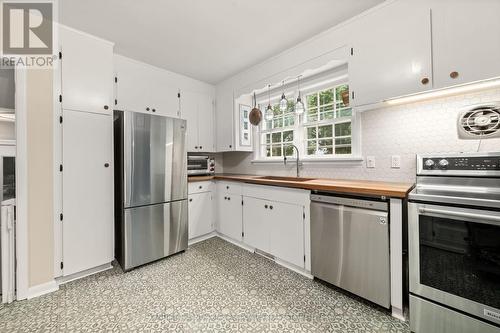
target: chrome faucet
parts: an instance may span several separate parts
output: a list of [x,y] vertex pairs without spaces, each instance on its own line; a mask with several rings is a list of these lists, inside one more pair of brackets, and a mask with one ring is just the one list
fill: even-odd
[[[296,151],[297,156],[296,161],[296,177],[299,178],[299,171],[300,159],[298,147],[295,145],[291,145]],[[284,163],[285,167],[287,163],[287,158],[285,154],[284,156]]]

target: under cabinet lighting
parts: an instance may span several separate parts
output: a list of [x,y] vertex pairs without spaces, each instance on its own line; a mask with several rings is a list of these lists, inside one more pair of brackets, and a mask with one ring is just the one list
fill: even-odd
[[435,98],[461,94],[474,91],[497,87],[500,87],[500,79],[496,78],[496,79],[484,81],[480,81],[470,84],[441,89],[423,93],[412,95],[405,96],[387,100],[385,102],[390,105],[396,105],[426,100]]

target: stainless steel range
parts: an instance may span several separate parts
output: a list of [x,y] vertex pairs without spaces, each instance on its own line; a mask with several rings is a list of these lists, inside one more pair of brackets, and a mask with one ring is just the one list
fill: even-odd
[[417,157],[417,185],[409,196],[409,243],[410,287],[410,327],[413,332],[438,333],[500,332],[500,152],[496,153],[482,153],[423,155]]

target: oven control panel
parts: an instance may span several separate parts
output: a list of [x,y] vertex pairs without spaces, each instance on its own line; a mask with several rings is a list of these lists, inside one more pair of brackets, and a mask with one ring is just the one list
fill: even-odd
[[496,176],[500,174],[500,154],[490,153],[466,153],[468,154],[444,155],[426,155],[417,157],[418,174],[427,175],[440,175],[447,174],[451,175]]
[[424,158],[423,164],[423,168],[427,170],[439,169],[456,170],[500,170],[500,158],[472,157],[455,158]]

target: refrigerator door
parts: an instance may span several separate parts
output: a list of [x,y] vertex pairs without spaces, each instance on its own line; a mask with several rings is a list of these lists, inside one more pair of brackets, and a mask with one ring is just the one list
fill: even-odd
[[185,144],[186,140],[186,125],[185,120],[153,115],[131,112],[123,112],[123,136],[124,208],[133,207],[187,199],[187,152]]
[[133,268],[162,258],[186,249],[188,244],[188,216],[187,211],[188,207],[187,200],[176,201],[176,202],[125,209],[124,216],[124,240],[123,245],[124,255],[121,259],[120,263],[123,269],[127,271]]

